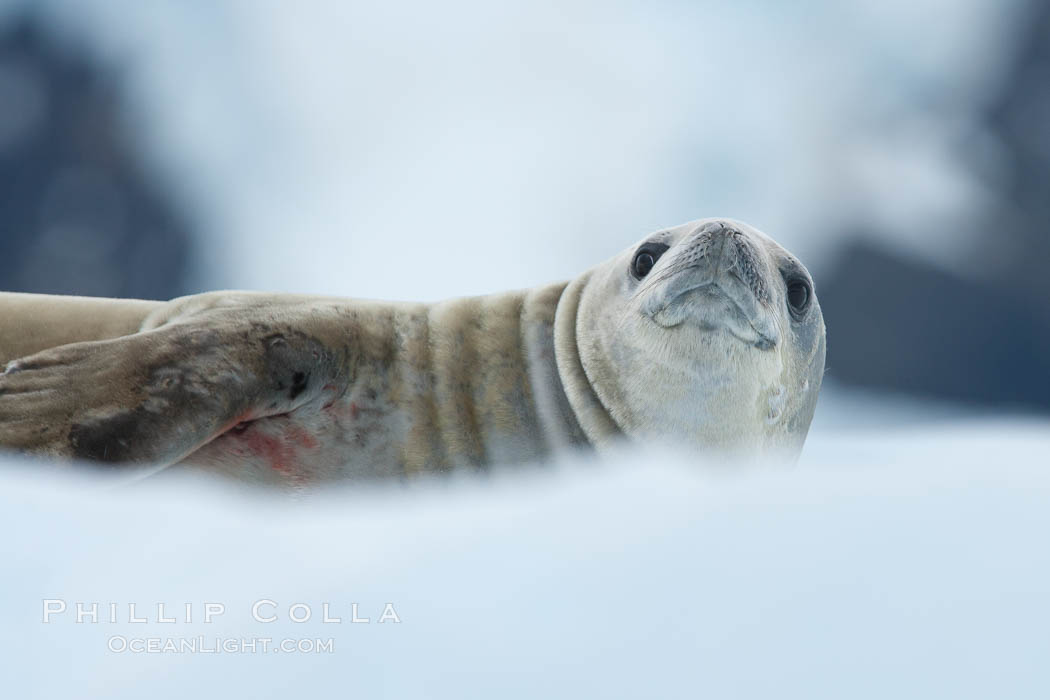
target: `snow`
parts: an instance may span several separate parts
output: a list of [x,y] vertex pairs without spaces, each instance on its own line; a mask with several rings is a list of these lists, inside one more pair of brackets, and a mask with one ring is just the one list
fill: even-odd
[[[169,477],[119,487],[107,479],[10,464],[0,476],[0,523],[5,531],[0,557],[9,565],[0,587],[5,634],[1,646],[10,696],[70,697],[305,696],[318,693],[363,697],[1044,697],[1050,686],[1046,630],[1050,624],[1050,551],[1043,540],[1050,529],[1050,420],[958,416],[940,421],[911,420],[875,430],[845,426],[814,431],[798,467],[711,465],[672,449],[638,446],[603,459],[567,458],[557,464],[400,486],[337,489],[296,499],[234,489],[224,483]],[[214,638],[333,639],[332,653],[136,653],[107,650],[118,638]],[[75,623],[75,603],[101,602],[99,623]],[[44,599],[64,600],[69,610],[43,623]],[[310,607],[312,620],[294,624],[287,616],[293,603]],[[279,615],[276,623],[253,620],[252,604],[266,600],[259,613]],[[225,614],[201,621],[208,602],[225,604]],[[401,621],[377,622],[388,602]],[[150,622],[128,622],[128,602]],[[157,602],[178,622],[157,622]],[[118,623],[107,623],[110,602],[118,603]],[[321,622],[324,603],[341,623]],[[352,603],[368,623],[351,623]],[[831,412],[846,406],[832,392]]]

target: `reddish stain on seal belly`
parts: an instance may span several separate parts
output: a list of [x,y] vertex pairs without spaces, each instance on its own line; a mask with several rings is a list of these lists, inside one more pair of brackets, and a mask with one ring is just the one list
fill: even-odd
[[272,469],[287,475],[292,475],[300,472],[297,468],[300,462],[300,457],[297,453],[298,446],[279,437],[272,436],[259,431],[252,431],[251,435],[246,436],[249,448],[254,452],[268,461]]
[[318,438],[301,425],[283,416],[279,416],[246,423],[239,423],[232,429],[220,436],[222,450],[231,452],[241,457],[257,457],[275,471],[299,481],[311,470],[302,468],[309,463],[311,456],[319,446]]
[[306,449],[316,449],[318,446],[318,440],[313,434],[298,424],[289,422],[284,429],[284,436],[288,442]]

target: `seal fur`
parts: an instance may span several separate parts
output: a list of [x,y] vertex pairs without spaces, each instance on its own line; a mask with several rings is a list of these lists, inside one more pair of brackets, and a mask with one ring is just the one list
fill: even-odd
[[[660,231],[573,280],[528,290],[426,305],[240,292],[214,292],[161,303],[0,294],[0,359],[13,359],[0,379],[0,444],[29,453],[118,464],[192,465],[245,480],[300,485],[339,478],[409,477],[426,472],[484,468],[490,464],[539,460],[559,450],[590,446],[603,448],[620,440],[670,439],[708,451],[798,454],[809,427],[823,371],[825,342],[823,321],[809,274],[797,260],[768,237],[740,222],[711,218]],[[791,284],[809,290],[804,313],[789,305]]]

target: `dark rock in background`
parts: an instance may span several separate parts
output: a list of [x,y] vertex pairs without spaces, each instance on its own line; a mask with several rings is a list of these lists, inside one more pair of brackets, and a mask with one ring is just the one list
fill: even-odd
[[817,283],[828,329],[828,377],[846,384],[1003,406],[1050,410],[1050,2],[1031,6],[1030,20],[1021,27],[1013,65],[991,105],[985,122],[1006,151],[1008,176],[1002,198],[982,223],[970,280],[952,276],[934,266],[875,246],[858,237],[844,249]]
[[926,264],[877,249],[859,240],[845,250],[829,278],[817,288],[828,329],[827,376],[843,382],[922,395],[1023,408],[1050,409],[1050,324],[1034,300],[1001,285],[955,277]]
[[185,221],[148,171],[126,126],[118,76],[86,55],[75,54],[46,35],[37,23],[27,19],[0,34],[0,290],[164,299],[187,293],[186,274],[193,250]]
[[1043,308],[1050,306],[1050,168],[1050,2],[1043,1],[1032,5],[1018,44],[1012,47],[1016,52],[1013,67],[1000,94],[992,101],[985,121],[1005,149],[1010,167],[1000,206],[992,215],[988,228],[990,236],[984,239],[985,256],[999,258],[998,247],[1006,246],[1009,254],[999,276],[1000,283],[1040,295]]

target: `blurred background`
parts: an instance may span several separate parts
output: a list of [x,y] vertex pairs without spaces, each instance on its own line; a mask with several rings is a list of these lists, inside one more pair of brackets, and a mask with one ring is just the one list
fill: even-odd
[[[357,697],[745,697],[812,698],[1049,697],[1050,555],[1043,536],[1050,523],[1050,94],[1050,3],[1025,0],[834,0],[445,2],[0,0],[0,290],[162,298],[224,287],[425,301],[569,279],[659,228],[710,215],[740,218],[770,233],[812,270],[828,325],[828,369],[813,428],[797,470],[718,472],[691,453],[663,453],[649,445],[603,459],[601,470],[568,458],[554,468],[394,490],[331,490],[328,500],[252,501],[212,484],[147,480],[137,489],[107,489],[71,473],[8,469],[14,458],[0,456],[0,604],[0,657],[12,697],[296,697],[352,687]],[[335,655],[125,655],[107,652],[108,636],[204,634],[335,637]],[[224,602],[230,613],[216,625],[40,623],[43,598],[142,604]],[[404,625],[320,625],[321,601],[348,619],[347,605],[395,603]],[[255,625],[246,611],[262,598],[315,605],[310,624]]]
[[803,260],[814,274],[829,330],[828,397],[818,411],[818,425],[845,421],[904,420],[977,411],[1050,412],[1050,3],[1025,0],[888,0],[712,3],[665,0],[607,3],[593,1],[316,3],[0,0],[0,290],[162,298],[223,287],[427,300],[527,286],[574,276],[660,227],[717,214],[742,219],[771,234]]

